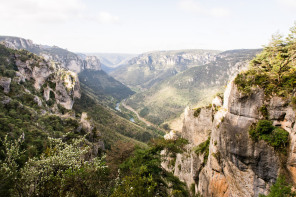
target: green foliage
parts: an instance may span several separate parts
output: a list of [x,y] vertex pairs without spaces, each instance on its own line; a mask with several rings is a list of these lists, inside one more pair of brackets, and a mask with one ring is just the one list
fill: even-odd
[[262,140],[266,141],[269,145],[275,148],[275,150],[285,153],[286,153],[286,147],[288,146],[289,140],[289,133],[283,129],[278,127],[273,126],[271,121],[267,120],[259,120],[257,124],[250,127],[249,134],[251,138],[255,141]]
[[148,142],[151,138],[159,136],[154,129],[150,128],[142,128],[119,116],[107,108],[96,102],[96,98],[92,98],[83,91],[80,99],[75,101],[73,108],[77,113],[81,113],[87,111],[89,116],[93,119],[96,127],[102,132],[103,138],[105,142],[106,147],[108,148],[114,143],[119,140],[123,140],[121,135],[131,138],[144,142]]
[[19,161],[20,160],[23,153],[20,149],[21,144],[22,140],[22,136],[17,139],[19,140],[9,141],[6,135],[3,141],[1,141],[1,142],[4,147],[3,154],[5,155],[5,159],[0,161],[0,194],[4,196],[10,196],[13,191],[14,191],[16,183],[15,181],[18,177]]
[[280,175],[277,179],[276,183],[270,187],[270,192],[267,196],[262,194],[259,194],[259,197],[292,197],[296,196],[296,193],[292,191],[292,185],[289,185],[286,181],[284,176]]
[[295,48],[296,44],[296,38],[295,40],[296,32],[292,29],[295,29],[295,27],[291,29],[291,34],[284,39],[279,35],[274,35],[269,45],[265,46],[264,50],[253,59],[250,63],[251,68],[247,72],[239,74],[234,81],[237,86],[239,90],[250,95],[252,87],[258,86],[264,89],[265,95],[270,95],[275,94],[284,97],[288,97],[293,91],[296,86],[296,69],[294,61],[296,52]]
[[145,107],[140,111],[139,115],[142,117],[148,116],[146,115],[149,113],[149,109],[146,107]]
[[95,158],[89,161],[85,160],[83,156],[89,151],[89,147],[84,144],[84,139],[74,140],[69,144],[65,143],[60,139],[49,138],[49,145],[44,153],[39,157],[32,158],[27,161],[23,167],[17,166],[17,160],[20,156],[20,150],[21,142],[20,140],[10,143],[6,139],[4,140],[5,154],[5,160],[1,163],[0,174],[2,178],[6,174],[6,179],[2,179],[0,183],[5,183],[7,178],[14,179],[8,187],[4,184],[0,184],[1,188],[0,189],[9,196],[91,196],[101,196],[107,194],[110,180],[107,181],[108,175],[108,169],[103,160],[99,158]]
[[296,97],[292,97],[291,102],[292,105],[295,110],[296,107]]
[[[115,190],[115,194],[119,196],[129,196],[125,193],[128,193],[132,196],[137,196],[137,194],[143,193],[143,196],[168,196],[168,192],[170,189],[173,196],[188,196],[185,184],[181,182],[178,178],[174,177],[173,174],[166,171],[161,167],[162,157],[160,153],[164,148],[169,155],[175,155],[184,151],[184,146],[188,143],[185,139],[171,140],[157,139],[152,141],[147,149],[136,149],[133,156],[121,165],[121,170],[123,177],[118,185]],[[139,182],[135,181],[136,178],[139,178]]]
[[262,105],[259,109],[260,112],[262,116],[266,119],[268,119],[268,110],[266,105]]
[[190,186],[190,191],[193,196],[195,196],[196,191],[195,190],[195,184],[193,182]]
[[209,152],[210,139],[212,138],[208,137],[208,139],[200,144],[195,148],[194,147],[194,152],[198,155],[202,154],[204,155],[204,159],[203,164],[206,164],[207,160],[208,160]]
[[55,99],[55,95],[53,91],[50,91],[50,99]]
[[166,130],[167,131],[171,130],[170,129],[169,124],[166,123],[162,125],[162,128]]
[[220,151],[215,152],[217,153],[212,153],[213,156],[219,163],[221,159],[221,155]]
[[53,81],[48,81],[48,84],[51,89],[55,90],[56,86],[56,83],[52,82]]
[[[124,177],[120,185],[117,186],[114,192],[111,196],[112,197],[139,197],[137,196],[147,197],[154,196],[156,187],[157,187],[157,182],[154,181],[152,175],[148,176],[144,176],[141,174],[135,174],[137,175],[133,175]],[[147,169],[143,169],[143,173],[146,173],[144,172],[148,170]]]
[[[78,131],[79,124],[78,120],[69,118],[62,118],[58,116],[49,114],[45,115],[37,114],[35,110],[39,109],[36,105],[32,100],[30,95],[24,94],[24,96],[20,97],[19,100],[11,98],[10,102],[6,104],[2,104],[0,101],[0,137],[4,137],[5,135],[9,133],[9,139],[15,139],[24,133],[25,139],[23,146],[28,149],[24,155],[24,157],[30,157],[35,156],[41,154],[45,150],[47,143],[47,137],[58,137],[67,136],[70,131],[72,133],[77,136],[85,134]],[[2,148],[0,145],[0,149]]]
[[198,117],[200,115],[201,109],[202,108],[197,108],[194,112],[194,117]]

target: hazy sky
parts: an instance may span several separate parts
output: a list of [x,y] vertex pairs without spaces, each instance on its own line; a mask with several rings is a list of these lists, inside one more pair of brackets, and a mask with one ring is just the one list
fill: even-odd
[[296,0],[0,0],[0,35],[17,36],[33,40],[37,44],[55,45],[76,52],[107,52],[138,53],[155,50],[190,49],[217,49],[221,50],[245,48],[259,48],[270,40],[272,34],[279,32],[286,35],[296,19]]

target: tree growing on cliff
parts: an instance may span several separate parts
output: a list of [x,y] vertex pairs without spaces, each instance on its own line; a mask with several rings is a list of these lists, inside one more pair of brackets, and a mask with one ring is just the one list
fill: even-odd
[[282,35],[278,34],[273,35],[271,41],[268,45],[264,47],[263,51],[254,58],[250,63],[250,69],[247,71],[238,75],[235,80],[235,82],[240,90],[246,93],[250,93],[252,86],[258,86],[264,89],[266,95],[276,94],[285,97],[293,91],[296,86],[296,66],[295,62],[296,54],[296,25],[290,29],[291,33],[284,39]]
[[275,184],[270,188],[270,192],[267,196],[262,194],[259,195],[259,197],[295,197],[296,195],[296,193],[294,192],[292,192],[292,186],[287,183],[284,176],[280,175],[277,180]]

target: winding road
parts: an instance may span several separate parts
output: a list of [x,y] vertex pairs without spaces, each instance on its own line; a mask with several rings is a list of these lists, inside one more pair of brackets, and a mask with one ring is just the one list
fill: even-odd
[[124,101],[120,103],[122,104],[122,106],[127,109],[131,111],[136,114],[138,119],[145,123],[147,126],[151,126],[151,125],[158,128],[158,126],[153,124],[154,123],[152,123],[141,117],[140,116],[137,111],[130,107],[131,106],[126,105]]

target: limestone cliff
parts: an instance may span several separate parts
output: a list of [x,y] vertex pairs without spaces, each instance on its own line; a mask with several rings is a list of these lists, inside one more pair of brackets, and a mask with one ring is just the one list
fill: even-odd
[[[0,89],[1,133],[18,136],[22,133],[27,137],[29,142],[32,135],[39,140],[44,140],[48,137],[61,138],[64,140],[79,136],[87,136],[86,144],[87,142],[91,148],[87,156],[88,158],[97,156],[100,150],[104,148],[104,144],[101,138],[101,134],[96,128],[91,118],[88,118],[86,113],[82,114],[81,118],[77,116],[72,108],[74,103],[74,99],[81,97],[79,80],[77,74],[62,67],[55,62],[46,60],[25,50],[14,50],[5,46],[0,43]],[[42,145],[38,148],[42,150]]]
[[145,53],[141,55],[130,60],[128,63],[132,65],[138,65],[142,66],[149,65],[151,69],[164,69],[167,67],[176,67],[177,70],[182,70],[184,66],[197,65],[202,65],[214,60],[216,56],[213,56],[219,52],[220,51],[200,50],[185,50],[183,51],[164,51]]
[[[196,191],[205,196],[242,196],[240,197],[258,196],[260,193],[267,194],[271,185],[275,182],[279,174],[285,174],[291,177],[295,185],[296,181],[296,174],[295,135],[296,127],[294,126],[295,120],[295,112],[289,99],[284,99],[276,96],[268,97],[264,94],[263,90],[257,87],[252,89],[252,93],[248,95],[241,93],[232,81],[228,86],[224,95],[224,102],[223,106],[217,103],[211,107],[205,108],[201,108],[198,113],[188,108],[185,111],[184,125],[181,136],[189,140],[188,151],[185,153],[177,155],[175,166],[171,169],[175,175],[186,182],[189,187],[195,187]],[[272,147],[262,140],[256,142],[251,139],[248,132],[252,124],[264,118],[261,110],[263,106],[267,108],[269,120],[272,120],[274,126],[281,127],[289,132],[290,142],[287,155],[278,152]],[[196,147],[208,139],[210,139],[208,150],[208,157],[202,155],[195,154]]]
[[132,59],[125,65],[119,67],[110,73],[113,77],[123,83],[132,87],[144,88],[148,88],[155,84],[179,73],[192,67],[197,66],[203,65],[212,61],[215,60],[215,55],[217,55],[220,51],[208,50],[185,50],[181,51],[158,51],[147,53],[142,54]]
[[65,49],[60,48],[56,46],[39,45],[35,44],[30,40],[25,39],[16,37],[0,36],[0,41],[5,43],[6,46],[13,49],[24,49],[29,51],[40,56],[43,56],[46,60],[51,61],[53,61],[59,63],[62,67],[78,73],[86,69],[97,70],[101,70],[101,64],[98,58],[94,56],[87,56],[82,54],[78,55],[69,51]]
[[20,55],[16,54],[14,60],[18,70],[14,79],[19,83],[34,80],[34,88],[38,90],[43,89],[43,94],[45,101],[48,101],[52,96],[58,104],[60,104],[67,109],[72,109],[74,98],[80,98],[80,91],[79,82],[77,74],[71,71],[66,70],[62,68],[58,65],[52,62],[49,62],[41,58],[33,58],[25,60]]

